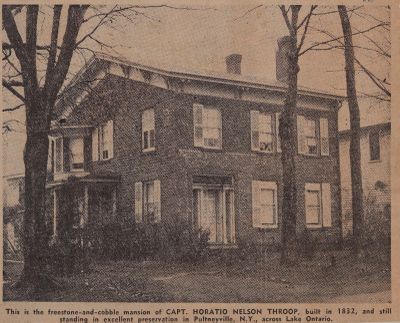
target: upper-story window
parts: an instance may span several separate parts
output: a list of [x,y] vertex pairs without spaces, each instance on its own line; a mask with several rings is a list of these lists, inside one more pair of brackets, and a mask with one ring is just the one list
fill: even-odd
[[312,119],[305,119],[305,123],[304,132],[305,138],[306,154],[313,155],[317,155],[318,151],[317,147],[316,120]]
[[280,143],[278,134],[279,124],[279,113],[266,113],[253,110],[250,112],[251,118],[251,140],[252,150],[264,152],[275,152],[273,151],[281,152]]
[[145,151],[151,151],[155,150],[155,126],[154,109],[148,109],[142,112],[142,150]]
[[113,158],[113,121],[111,120],[107,122],[94,129],[92,133],[92,161],[103,160],[107,160]]
[[307,118],[299,114],[297,117],[298,151],[300,154],[315,156],[321,155],[322,156],[329,156],[329,138],[328,123],[328,119],[324,118],[316,119],[311,118]]
[[70,157],[71,167],[70,167],[72,171],[83,170],[84,168],[84,145],[83,138],[71,138],[69,142]]
[[220,110],[216,108],[206,107],[200,104],[194,104],[193,108],[194,120],[194,146],[207,148],[218,149],[222,149],[222,123],[221,114]]
[[380,143],[379,132],[377,131],[371,131],[369,134],[369,142],[370,160],[373,161],[379,161],[380,159]]

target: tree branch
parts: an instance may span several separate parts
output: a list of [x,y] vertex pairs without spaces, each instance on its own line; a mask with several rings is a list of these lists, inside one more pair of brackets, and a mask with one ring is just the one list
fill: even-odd
[[46,72],[44,88],[46,93],[53,74],[57,54],[58,36],[60,20],[60,18],[62,10],[62,5],[55,5],[53,9],[53,19],[51,37],[51,41],[49,50],[49,54]]
[[300,55],[299,54],[304,43],[305,39],[308,29],[311,18],[313,14],[313,12],[317,7],[316,5],[312,5],[310,9],[309,14],[305,17],[301,23],[297,28],[298,31],[299,29],[304,22],[305,22],[305,26],[300,43],[298,46],[297,50],[297,54],[300,58]]
[[9,84],[9,82],[3,79],[2,81],[2,85],[8,90],[15,96],[23,102],[25,103],[25,98],[18,92],[14,89],[12,85]]

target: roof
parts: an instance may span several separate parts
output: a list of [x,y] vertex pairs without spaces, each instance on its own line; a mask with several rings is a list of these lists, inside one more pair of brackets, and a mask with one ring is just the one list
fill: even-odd
[[[80,80],[84,80],[86,76],[102,71],[106,71],[109,64],[116,64],[125,67],[135,68],[139,70],[158,74],[162,76],[184,80],[197,81],[209,83],[236,86],[247,90],[247,88],[277,92],[281,94],[287,92],[287,84],[276,80],[266,79],[240,74],[221,73],[214,71],[194,71],[186,68],[170,66],[159,66],[156,61],[149,64],[145,64],[138,62],[134,62],[122,57],[111,56],[103,53],[95,53],[86,64],[75,76],[64,91],[63,96],[70,95],[79,97],[80,94],[73,88]],[[344,101],[347,97],[330,92],[302,86],[298,86],[298,95],[320,98],[328,100],[340,101]],[[63,110],[62,105],[59,107]],[[81,90],[82,93],[86,91]]]
[[[111,56],[103,53],[96,53],[93,58],[124,65],[156,73],[167,76],[201,80],[204,81],[248,87],[263,87],[280,91],[287,91],[287,84],[276,80],[261,78],[240,74],[221,73],[214,71],[195,71],[181,67],[177,69],[176,67],[157,66],[157,63],[153,63],[151,66],[137,62],[134,62],[122,57]],[[324,97],[337,100],[345,100],[347,97],[330,92],[311,88],[302,86],[298,86],[299,94],[305,94]]]
[[[380,123],[372,125],[364,126],[359,129],[361,129],[361,133],[366,133],[370,131],[371,130],[391,130],[391,124],[390,122],[386,122],[384,123]],[[344,139],[350,136],[351,132],[348,128],[347,130],[339,131],[339,135],[340,139]]]

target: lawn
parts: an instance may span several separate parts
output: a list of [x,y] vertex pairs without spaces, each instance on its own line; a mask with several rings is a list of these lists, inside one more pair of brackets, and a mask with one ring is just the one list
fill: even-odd
[[[77,274],[70,277],[60,277],[63,288],[59,290],[40,295],[35,299],[44,301],[143,302],[261,302],[297,302],[301,303],[318,302],[390,302],[390,266],[380,261],[355,261],[348,251],[341,251],[335,253],[336,265],[331,267],[330,256],[322,253],[317,254],[314,260],[304,261],[290,267],[279,266],[279,255],[275,253],[268,254],[261,260],[225,262],[218,259],[211,259],[206,262],[196,265],[169,263],[162,263],[154,261],[137,262],[133,261],[100,262],[92,263],[88,272]],[[4,300],[9,301],[33,300],[31,296],[14,288],[13,284],[17,279],[23,264],[5,262]]]

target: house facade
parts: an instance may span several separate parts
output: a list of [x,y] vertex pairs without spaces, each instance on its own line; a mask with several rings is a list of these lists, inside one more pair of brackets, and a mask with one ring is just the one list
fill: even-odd
[[[390,216],[391,194],[390,167],[390,143],[391,123],[388,121],[374,124],[364,125],[361,128],[360,144],[361,152],[361,163],[364,201],[364,211],[366,219],[369,216],[379,217],[380,213],[383,217],[386,211]],[[340,164],[342,176],[341,178],[343,226],[343,234],[346,236],[352,234],[352,201],[349,148],[350,148],[350,130],[342,130],[340,133]]]
[[[121,223],[162,224],[184,221],[194,227],[209,231],[209,243],[213,246],[234,246],[240,241],[273,244],[280,240],[283,196],[282,182],[281,149],[277,131],[286,91],[286,84],[279,79],[273,82],[257,81],[242,76],[240,67],[241,55],[233,54],[226,58],[227,74],[203,74],[184,71],[174,71],[146,66],[103,55],[96,55],[71,84],[58,104],[58,119],[53,122],[50,142],[49,175],[47,187],[49,191],[48,205],[50,226],[54,235],[65,235],[65,226],[80,227],[92,222],[101,223],[116,221]],[[343,98],[335,95],[299,87],[296,130],[297,134],[296,179],[299,210],[297,218],[297,229],[300,233],[307,227],[313,235],[324,240],[337,240],[341,235],[341,212],[339,164],[338,111]],[[91,94],[79,89],[79,83],[92,79]]]

